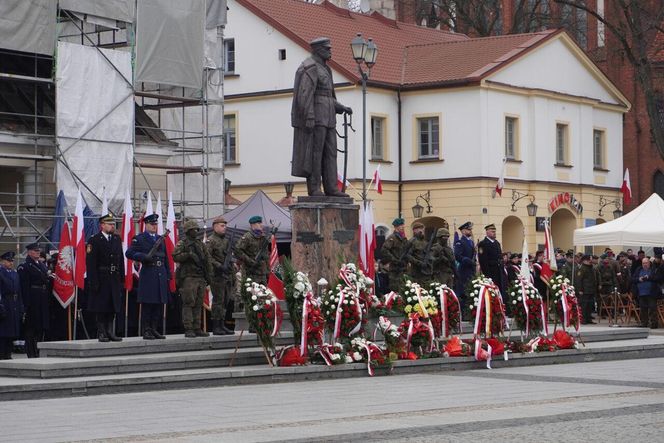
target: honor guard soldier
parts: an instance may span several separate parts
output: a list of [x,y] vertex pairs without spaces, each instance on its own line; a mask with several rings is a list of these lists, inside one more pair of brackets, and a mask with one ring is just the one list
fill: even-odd
[[268,250],[269,242],[263,230],[262,217],[256,215],[249,218],[250,231],[244,234],[238,242],[236,249],[236,255],[240,261],[243,278],[249,278],[254,282],[266,285],[269,271],[269,266],[268,262],[269,258]]
[[20,292],[20,285],[19,276],[16,270],[14,270],[14,252],[6,252],[0,256],[0,359],[11,359],[13,345],[13,341],[19,338],[21,326],[23,320],[24,308]]
[[400,286],[401,280],[404,274],[407,274],[407,256],[410,243],[407,239],[405,233],[405,223],[403,218],[398,217],[394,219],[392,223],[394,230],[383,243],[381,251],[382,257],[382,261],[388,266],[388,287],[390,291],[398,291]]
[[173,252],[173,260],[179,264],[176,274],[176,283],[183,301],[182,316],[183,323],[185,330],[185,337],[190,338],[200,336],[205,337],[210,334],[201,330],[201,313],[206,287],[211,281],[212,269],[210,255],[206,247],[198,237],[199,227],[195,220],[188,220],[184,225],[185,237],[179,241]]
[[227,221],[222,217],[218,217],[213,222],[213,232],[208,239],[206,246],[210,254],[213,271],[212,278],[210,286],[214,299],[211,316],[213,323],[213,335],[224,335],[233,334],[233,331],[225,327],[224,322],[226,314],[226,306],[228,302],[234,276],[232,257],[232,242],[226,234]]
[[487,277],[491,278],[493,282],[497,285],[501,292],[501,294],[505,294],[505,286],[503,280],[503,274],[502,251],[500,243],[496,239],[496,228],[495,224],[490,224],[485,227],[486,237],[478,243],[478,256],[481,272]]
[[125,253],[126,257],[142,264],[139,275],[137,300],[141,305],[141,319],[143,326],[143,338],[147,340],[167,338],[158,330],[163,316],[164,306],[168,301],[169,291],[170,269],[168,265],[165,242],[162,236],[157,235],[157,229],[159,221],[159,214],[151,214],[144,217],[145,232],[139,234],[134,237],[130,246]]
[[445,284],[452,289],[454,288],[454,280],[456,272],[456,262],[452,248],[448,244],[450,234],[448,228],[439,228],[436,233],[437,242],[432,246],[434,259],[433,280]]
[[418,283],[422,288],[427,288],[431,281],[432,277],[432,268],[431,253],[432,241],[425,240],[425,226],[419,222],[413,223],[413,237],[410,242],[411,244],[407,255],[408,261],[411,265],[410,274],[414,281]]
[[475,246],[472,237],[472,230],[473,224],[469,221],[459,226],[462,236],[454,243],[454,250],[455,258],[458,263],[456,289],[457,295],[461,296],[462,304],[465,302],[465,290],[466,286],[476,273]]
[[96,314],[97,333],[99,342],[122,341],[122,338],[116,336],[114,320],[117,313],[121,312],[124,275],[124,262],[121,238],[115,234],[115,220],[112,214],[107,214],[99,218],[101,231],[89,238],[86,249],[86,282],[87,310]]
[[579,295],[579,299],[582,311],[582,324],[595,324],[592,318],[592,314],[595,297],[598,292],[599,284],[599,277],[598,272],[593,266],[591,262],[592,258],[590,255],[583,255],[581,259],[581,265],[576,272],[574,284],[576,291]]
[[44,340],[45,334],[49,327],[49,316],[50,280],[46,265],[39,260],[40,254],[40,247],[38,243],[32,243],[27,246],[27,256],[25,262],[19,266],[18,271],[22,296],[26,312],[25,319],[25,347],[28,358],[35,358],[39,356],[37,343]]

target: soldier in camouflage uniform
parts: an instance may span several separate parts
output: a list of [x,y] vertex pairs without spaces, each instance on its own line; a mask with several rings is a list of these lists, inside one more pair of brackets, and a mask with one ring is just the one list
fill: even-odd
[[226,234],[227,221],[222,217],[218,217],[213,222],[213,233],[208,239],[206,246],[210,254],[213,271],[210,287],[214,298],[211,316],[213,324],[213,335],[224,335],[233,334],[233,331],[225,327],[224,322],[226,315],[226,307],[229,299],[233,278],[232,248],[231,241]]
[[559,269],[559,274],[563,277],[568,279],[573,286],[574,283],[574,275],[573,271],[574,259],[574,252],[569,249],[565,255],[565,262]]
[[445,228],[439,228],[436,233],[437,242],[432,247],[432,254],[434,262],[433,269],[433,280],[445,284],[450,288],[454,288],[454,281],[456,266],[454,252],[448,243],[450,235],[449,229]]
[[262,223],[262,217],[258,216],[254,216],[249,219],[250,227],[250,232],[245,233],[238,242],[235,251],[237,257],[240,261],[243,278],[249,278],[253,281],[261,284],[266,285],[269,271],[268,260],[269,262],[268,245],[269,241],[265,235]]
[[391,223],[394,227],[394,231],[385,241],[381,250],[382,258],[382,262],[388,265],[389,277],[388,287],[390,291],[398,291],[401,283],[402,276],[407,273],[408,262],[406,257],[410,243],[405,237],[404,218],[397,218]]
[[207,332],[201,330],[201,312],[207,284],[211,281],[212,270],[210,254],[203,243],[198,237],[199,229],[198,225],[193,219],[184,223],[185,237],[179,241],[173,252],[173,260],[179,264],[176,274],[176,283],[183,301],[182,316],[183,323],[185,330],[185,337],[190,338],[198,336],[208,336]]
[[597,271],[593,266],[591,262],[592,258],[588,255],[584,255],[581,260],[582,264],[575,273],[575,289],[579,296],[583,318],[583,324],[594,324],[592,317],[592,312],[596,294],[598,293],[599,281],[599,277]]
[[413,226],[413,239],[411,239],[411,246],[407,255],[408,262],[411,264],[410,274],[414,281],[418,283],[423,287],[428,287],[432,280],[432,268],[431,251],[426,252],[429,245],[429,241],[425,239],[424,230],[424,225],[417,221]]
[[600,260],[600,261],[597,267],[600,278],[600,294],[604,295],[608,294],[612,294],[614,290],[618,285],[618,280],[617,275],[616,268],[612,260],[607,257]]

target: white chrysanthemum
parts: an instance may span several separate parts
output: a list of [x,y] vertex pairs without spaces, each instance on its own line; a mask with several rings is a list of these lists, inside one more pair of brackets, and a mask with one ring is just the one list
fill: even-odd
[[256,305],[254,305],[253,308],[254,311],[258,311],[259,309],[260,308]]

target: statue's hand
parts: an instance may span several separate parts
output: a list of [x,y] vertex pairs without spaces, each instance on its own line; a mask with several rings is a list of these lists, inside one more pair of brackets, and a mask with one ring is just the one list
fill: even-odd
[[344,107],[344,112],[350,115],[352,115],[353,112],[351,108],[349,107]]

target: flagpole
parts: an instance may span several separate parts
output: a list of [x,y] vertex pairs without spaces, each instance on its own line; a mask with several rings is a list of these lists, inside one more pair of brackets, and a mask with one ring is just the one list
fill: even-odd
[[128,295],[129,291],[125,289],[125,319],[124,332],[125,332],[124,336],[128,338],[128,311],[129,313],[128,304]]
[[75,286],[74,301],[74,314],[73,335],[73,340],[76,340],[77,336],[77,323],[78,303],[78,288],[79,287]]
[[203,330],[205,332],[207,332],[207,321],[206,310],[204,306],[202,309],[203,320],[202,318]]
[[68,319],[68,341],[71,341],[72,339],[72,331],[71,312],[71,305],[70,303],[67,307]]
[[141,336],[142,334],[142,326],[141,322],[142,310],[142,303],[139,304],[138,321],[138,326],[137,330],[138,336]]
[[162,329],[162,334],[165,335],[166,335],[166,318],[167,314],[166,305],[165,303],[163,306],[163,310]]

